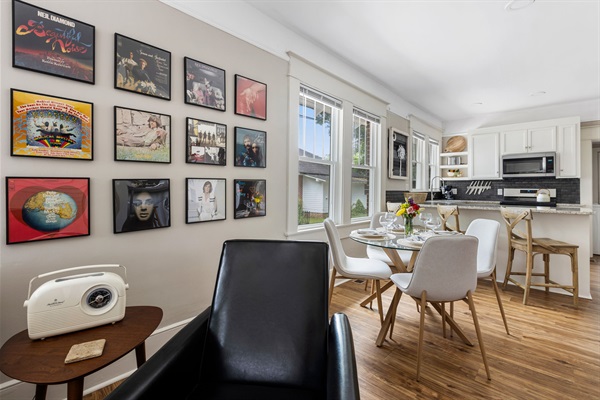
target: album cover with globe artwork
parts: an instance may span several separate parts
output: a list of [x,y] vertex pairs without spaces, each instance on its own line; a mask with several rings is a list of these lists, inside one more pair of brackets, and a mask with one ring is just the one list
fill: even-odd
[[90,235],[89,200],[89,178],[46,178],[24,177],[6,177],[7,226],[6,231],[7,244],[11,244]]
[[11,89],[12,117],[12,128],[11,143],[13,156],[23,156],[53,158],[87,160],[93,160],[93,104],[88,102]]

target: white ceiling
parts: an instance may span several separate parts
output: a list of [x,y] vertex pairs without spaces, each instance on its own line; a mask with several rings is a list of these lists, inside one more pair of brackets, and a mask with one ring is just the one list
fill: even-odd
[[[249,5],[369,76],[405,100],[447,122],[487,114],[600,99],[600,0],[537,0],[532,6],[516,11],[505,11],[506,0],[243,0]],[[200,1],[190,3],[200,6],[206,2]],[[232,8],[240,1],[229,1]],[[532,96],[540,91],[546,94]]]

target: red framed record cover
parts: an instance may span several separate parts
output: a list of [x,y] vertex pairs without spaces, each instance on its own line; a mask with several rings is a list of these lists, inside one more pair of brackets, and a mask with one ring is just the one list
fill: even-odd
[[90,235],[89,195],[90,193],[89,178],[54,178],[32,177],[6,177],[6,183],[7,225],[6,230],[7,244],[11,244]]

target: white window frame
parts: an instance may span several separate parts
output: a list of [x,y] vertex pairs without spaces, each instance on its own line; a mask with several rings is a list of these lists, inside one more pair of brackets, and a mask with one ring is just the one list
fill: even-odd
[[[411,160],[411,190],[418,191],[416,190],[431,191],[431,179],[439,175],[440,171],[439,165],[440,145],[439,141],[428,136],[412,129]],[[421,148],[414,148],[421,142]],[[421,164],[420,170],[416,164]],[[412,174],[417,174],[414,180]],[[435,145],[438,149],[433,151]]]
[[[355,149],[352,150],[352,167],[350,173],[351,175],[350,180],[352,180],[352,169],[360,169],[368,171],[369,181],[369,201],[365,205],[368,211],[367,216],[351,218],[351,222],[359,222],[371,218],[374,212],[376,204],[374,200],[376,197],[376,185],[375,172],[378,161],[377,152],[377,143],[381,143],[381,120],[376,116],[365,111],[355,107],[353,110],[353,120],[352,133],[353,135],[357,125],[355,121],[359,120],[359,127],[363,122],[370,126],[370,143],[365,144],[366,148],[365,157],[368,150],[369,162],[365,161],[361,163],[355,163],[354,160]],[[352,201],[352,192],[350,196]]]

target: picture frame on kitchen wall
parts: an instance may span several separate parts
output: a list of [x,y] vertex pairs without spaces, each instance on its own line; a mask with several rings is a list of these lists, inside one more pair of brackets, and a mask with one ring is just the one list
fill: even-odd
[[267,85],[261,82],[236,74],[235,77],[235,114],[241,115],[262,120],[267,120]]
[[11,89],[11,156],[19,156],[85,160],[89,161],[93,159],[93,103],[89,102],[14,89]]
[[171,163],[171,116],[154,112],[147,111],[114,106],[114,122],[115,148],[114,157],[115,161],[124,161],[166,163]]
[[225,70],[184,56],[185,97],[185,103],[222,111],[226,111],[226,87]]
[[6,177],[6,201],[7,207],[6,230],[7,244],[12,244],[55,239],[59,239],[90,235],[90,178],[12,177]]
[[19,0],[13,0],[12,4],[13,8],[12,34],[13,44],[13,67],[19,68],[83,82],[94,85],[95,81],[95,27],[89,24]]
[[392,179],[397,179],[404,180],[408,179],[409,173],[409,156],[410,150],[408,133],[407,133],[393,127],[389,129],[389,143],[388,147],[389,153],[388,157],[389,161],[388,170],[388,177]]
[[225,206],[226,198],[226,179],[206,178],[186,178],[186,191],[187,195],[186,208],[186,224],[216,221],[226,219],[226,210]]
[[234,166],[239,167],[243,167],[266,168],[267,143],[266,132],[258,130],[240,127],[235,127],[235,157]]
[[186,163],[226,166],[227,136],[227,125],[188,117],[186,125],[187,127],[187,138]]
[[170,179],[113,179],[113,225],[115,234],[119,233],[162,228],[170,227]]
[[266,194],[266,180],[262,179],[234,179],[234,208],[234,219],[240,219],[266,216],[267,197]]
[[171,100],[171,54],[170,52],[120,34],[115,33],[115,58],[114,65],[115,69],[114,80],[114,84],[115,88],[167,100]]

